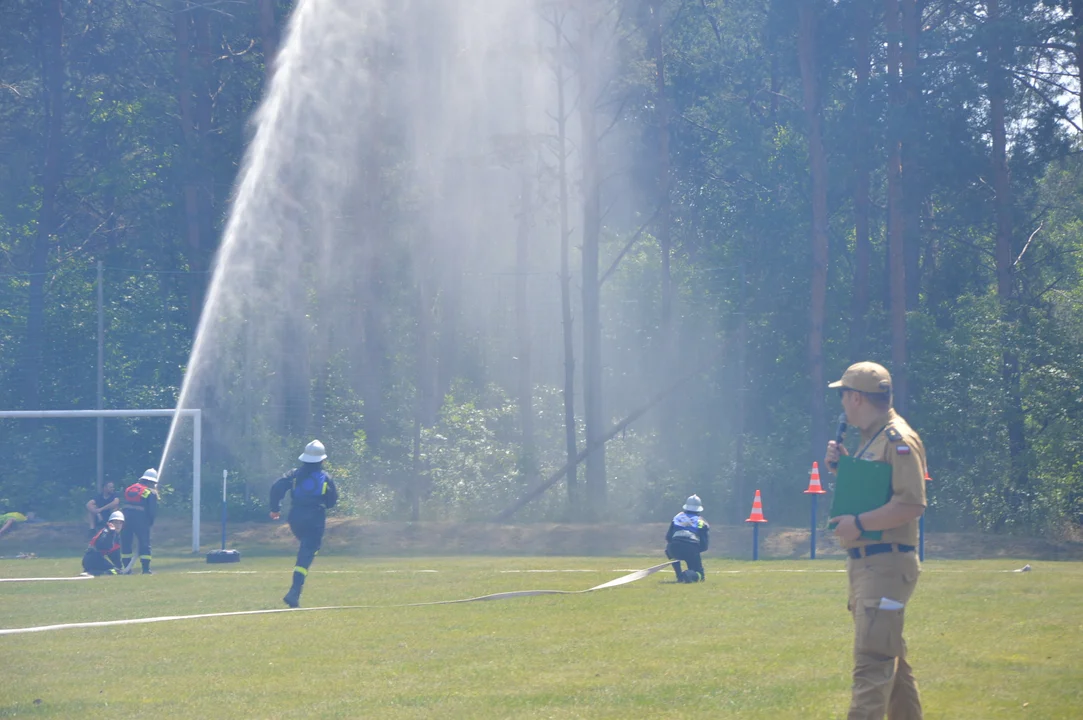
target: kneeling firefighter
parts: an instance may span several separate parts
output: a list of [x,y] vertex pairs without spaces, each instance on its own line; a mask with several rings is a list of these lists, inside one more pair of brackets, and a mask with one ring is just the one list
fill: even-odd
[[87,574],[95,576],[106,575],[117,575],[122,569],[121,552],[121,535],[125,522],[125,515],[120,511],[113,511],[105,526],[98,531],[91,540],[83,556],[82,567]]
[[291,608],[298,608],[302,590],[309,568],[320,548],[325,528],[326,509],[333,507],[337,501],[337,491],[334,483],[322,467],[327,455],[323,444],[318,440],[312,440],[299,457],[301,465],[275,481],[270,490],[270,516],[274,521],[279,519],[282,499],[289,493],[291,499],[288,521],[291,531],[300,543],[293,575],[292,587],[282,600]]
[[[666,557],[674,561],[672,565],[677,576],[677,582],[697,582],[705,579],[701,553],[707,550],[709,545],[709,525],[701,515],[703,508],[701,500],[696,494],[688,497],[680,513],[674,517],[666,534]],[[682,559],[687,565],[687,570],[682,573],[681,566]]]

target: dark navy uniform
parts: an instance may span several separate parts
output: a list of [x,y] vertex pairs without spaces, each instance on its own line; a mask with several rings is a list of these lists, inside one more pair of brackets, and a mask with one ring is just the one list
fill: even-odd
[[298,607],[300,596],[309,568],[321,546],[325,527],[326,509],[334,506],[338,499],[336,486],[327,473],[322,470],[322,463],[305,463],[277,480],[272,486],[270,494],[270,510],[277,517],[283,499],[288,493],[291,499],[288,521],[291,531],[300,543],[293,575],[293,585],[283,601],[292,607]]
[[[705,579],[704,570],[700,554],[707,550],[709,545],[709,524],[696,512],[682,511],[674,517],[666,534],[666,557],[674,561],[672,564],[679,582],[694,582]],[[695,574],[695,580],[681,571],[681,560],[686,563],[689,571]]]
[[126,488],[121,503],[121,509],[125,517],[125,521],[121,534],[121,553],[123,566],[127,568],[133,555],[133,537],[138,542],[142,572],[146,574],[152,574],[150,567],[152,556],[150,532],[155,520],[158,507],[158,494],[155,485],[138,482]]
[[97,532],[90,542],[84,554],[82,565],[85,572],[93,576],[108,575],[116,575],[122,569],[121,550],[121,539],[122,531],[117,531],[110,521],[106,526]]

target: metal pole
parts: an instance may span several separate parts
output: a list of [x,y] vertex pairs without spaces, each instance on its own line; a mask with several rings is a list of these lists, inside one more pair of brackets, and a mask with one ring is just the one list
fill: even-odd
[[198,555],[200,543],[200,513],[201,491],[201,457],[202,425],[201,410],[195,410],[193,420],[194,424],[193,437],[193,481],[192,504],[192,552]]
[[[925,512],[923,512],[919,519],[919,560],[924,563],[925,555],[924,549],[925,543],[925,516],[928,510],[928,504]],[[931,480],[927,468],[926,470],[924,480],[926,493],[928,493],[929,487]]]
[[[103,262],[99,260],[97,264],[97,400],[96,406],[100,411],[103,407],[104,389],[104,313],[103,290]],[[98,416],[97,421],[96,456],[96,479],[98,491],[102,490],[104,483],[104,418]]]
[[221,549],[225,551],[226,541],[227,517],[227,481],[228,471],[223,469],[222,503],[222,540]]
[[744,498],[751,489],[749,479],[746,475],[745,450],[746,410],[746,397],[748,390],[746,386],[746,373],[745,369],[747,349],[746,281],[744,263],[739,264],[739,285],[737,299],[738,307],[737,311],[738,321],[736,343],[737,347],[736,368],[737,375],[736,408],[736,433],[734,451],[734,468],[735,484],[740,496]]
[[753,523],[753,561],[758,561],[758,533],[759,523]]
[[810,545],[810,559],[814,560],[816,556],[817,516],[817,494],[813,493],[811,496],[811,522]]
[[919,560],[924,562],[925,556],[924,548],[925,544],[925,516],[923,512],[919,519]]

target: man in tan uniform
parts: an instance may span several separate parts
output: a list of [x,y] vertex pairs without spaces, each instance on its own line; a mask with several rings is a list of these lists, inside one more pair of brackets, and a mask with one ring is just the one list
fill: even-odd
[[[926,506],[924,480],[926,465],[925,451],[919,436],[892,407],[891,376],[882,365],[862,361],[849,367],[840,380],[828,386],[838,389],[849,425],[861,431],[861,447],[856,458],[891,465],[892,496],[885,505],[860,514],[831,518],[838,524],[834,533],[848,553],[849,604],[855,628],[853,684],[848,720],[882,720],[886,714],[890,720],[920,720],[923,716],[918,689],[906,657],[906,644],[902,637],[905,608],[913,592],[920,570],[917,554],[918,521]],[[828,468],[836,467],[840,454],[848,454],[845,448],[831,440],[824,461]],[[881,540],[869,540],[862,536],[865,531],[883,531]]]

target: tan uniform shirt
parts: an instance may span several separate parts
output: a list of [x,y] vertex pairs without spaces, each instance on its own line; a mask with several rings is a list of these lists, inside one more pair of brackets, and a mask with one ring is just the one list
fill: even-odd
[[[864,447],[881,428],[875,425],[871,430],[862,432],[860,459],[887,463],[892,466],[892,498],[899,502],[926,507],[925,477],[926,467],[925,449],[918,435],[893,408],[888,414],[887,423],[867,448]],[[855,541],[842,543],[843,547],[856,547],[881,542],[917,545],[919,534],[919,520],[915,519],[899,527],[883,530],[881,540],[868,540],[862,537]]]

